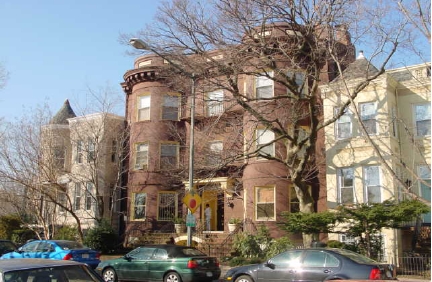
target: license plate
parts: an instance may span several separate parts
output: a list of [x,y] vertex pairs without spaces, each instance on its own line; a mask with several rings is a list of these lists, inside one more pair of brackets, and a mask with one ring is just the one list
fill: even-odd
[[212,272],[206,272],[207,277],[212,277],[213,276]]
[[89,258],[89,254],[82,254],[82,258]]

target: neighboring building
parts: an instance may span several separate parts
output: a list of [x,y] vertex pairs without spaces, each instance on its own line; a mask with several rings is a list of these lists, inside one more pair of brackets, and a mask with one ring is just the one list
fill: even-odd
[[[328,208],[333,209],[340,205],[381,202],[391,199],[403,199],[412,196],[403,191],[399,183],[382,162],[377,152],[368,141],[359,124],[360,119],[379,153],[385,159],[389,166],[410,188],[410,192],[430,202],[431,142],[431,114],[430,63],[426,63],[387,71],[369,84],[358,94],[354,101],[337,121],[325,129],[326,144],[327,186]],[[406,251],[414,251],[412,240],[422,233],[429,242],[430,248],[430,213],[422,218],[423,228],[416,228],[416,223],[410,223],[402,230],[383,230],[382,234],[376,234],[384,237],[384,258],[392,260]],[[320,87],[324,104],[324,121],[332,119],[349,96],[343,86],[337,79],[328,85]],[[343,72],[348,89],[353,89],[362,77],[375,75],[378,71],[362,54]],[[344,235],[330,234],[329,239],[347,242],[355,239]]]
[[[188,156],[190,145],[190,110],[191,105],[190,92],[192,86],[196,97],[195,108],[195,150],[193,186],[201,198],[201,202],[195,214],[198,223],[197,230],[203,230],[204,212],[207,203],[212,211],[210,233],[228,233],[228,221],[232,216],[242,219],[244,228],[253,228],[262,223],[268,227],[273,236],[284,234],[277,225],[282,211],[298,211],[299,202],[289,179],[286,167],[276,162],[256,157],[246,161],[225,163],[229,158],[244,152],[256,150],[261,144],[265,144],[275,139],[275,134],[257,126],[255,119],[239,105],[232,102],[231,94],[221,89],[207,86],[206,81],[198,80],[183,93],[174,91],[169,86],[167,79],[162,76],[160,71],[168,61],[155,55],[146,55],[135,60],[134,69],[125,73],[123,87],[126,94],[126,118],[130,128],[130,154],[128,184],[128,197],[129,201],[126,240],[133,240],[148,232],[167,232],[172,230],[173,217],[184,216],[185,210],[182,200],[189,185],[188,174]],[[269,77],[252,75],[240,75],[238,83],[246,96],[256,99],[251,106],[274,115],[288,115],[289,102],[284,105],[268,105],[264,99],[286,93],[288,88],[275,85]],[[308,180],[312,194],[315,210],[326,210],[326,205],[324,168]],[[286,37],[294,34],[291,26],[282,24],[273,30],[269,28],[262,36],[280,31]],[[334,76],[333,64],[329,63],[323,65],[322,82],[330,81]],[[284,154],[284,147],[278,144],[261,148],[269,155]],[[308,84],[303,73],[297,73],[296,82],[308,92]],[[345,48],[353,48],[345,31],[341,41]],[[212,60],[224,60],[224,53],[215,51]],[[319,136],[317,151],[322,152],[324,139]],[[354,60],[353,56],[348,56],[347,61]],[[304,121],[304,126],[307,131],[308,122]],[[293,239],[301,243],[301,238],[297,237]],[[280,65],[289,63],[281,60]]]
[[54,213],[56,217],[54,224],[59,225],[76,225],[76,220],[71,214],[68,209],[79,218],[81,227],[84,231],[95,226],[96,222],[102,218],[110,220],[113,227],[119,231],[122,218],[120,210],[122,171],[122,159],[124,155],[121,151],[126,138],[125,131],[125,121],[123,117],[107,113],[98,113],[77,117],[67,100],[61,109],[43,129],[42,145],[45,163],[44,170],[41,174],[41,183],[48,189],[55,187],[57,200],[60,205]]

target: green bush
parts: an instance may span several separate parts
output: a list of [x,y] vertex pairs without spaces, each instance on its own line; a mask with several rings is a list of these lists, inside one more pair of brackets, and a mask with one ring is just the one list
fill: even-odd
[[342,248],[342,250],[345,246],[345,243],[335,240],[330,240],[327,242],[327,246],[330,248]]
[[53,239],[62,240],[77,240],[77,236],[78,230],[76,226],[61,226],[54,235]]
[[293,244],[291,242],[288,237],[283,237],[276,239],[272,240],[269,247],[267,248],[265,257],[268,259],[280,253],[293,248]]
[[102,221],[99,225],[93,228],[89,229],[84,239],[84,244],[89,247],[100,251],[105,254],[109,253],[115,250],[118,243],[118,237],[116,233],[107,221]]

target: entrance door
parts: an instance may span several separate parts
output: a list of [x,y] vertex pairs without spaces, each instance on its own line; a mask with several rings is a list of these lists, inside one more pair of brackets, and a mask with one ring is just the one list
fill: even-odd
[[208,203],[211,210],[211,214],[210,227],[211,231],[213,231],[217,230],[218,209],[217,192],[216,190],[204,190],[202,193],[201,214],[201,218],[203,219],[204,229],[202,230],[206,230],[205,223],[205,216],[204,211],[205,213],[206,206]]

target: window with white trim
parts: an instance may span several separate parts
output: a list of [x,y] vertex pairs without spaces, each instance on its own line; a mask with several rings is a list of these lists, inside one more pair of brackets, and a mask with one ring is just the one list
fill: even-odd
[[162,109],[162,119],[165,120],[175,120],[175,121],[179,119],[179,107],[180,99],[178,95],[164,95],[164,97]]
[[346,244],[351,245],[355,244],[356,242],[355,237],[350,235],[344,234],[339,234],[339,241]]
[[[338,140],[339,139],[343,139],[352,137],[352,113],[347,109],[346,109],[342,116],[339,117],[336,121],[335,130],[335,134]],[[335,116],[339,114],[340,109],[335,107],[334,112]]]
[[263,129],[260,129],[256,130],[256,141],[257,149],[259,150],[259,154],[261,157],[264,156],[274,156],[275,154],[275,145],[273,141],[275,140],[275,134],[271,130]]
[[377,111],[376,102],[367,102],[365,103],[359,103],[360,113],[360,117],[361,121],[364,125],[367,133],[373,135],[374,135],[378,134],[377,121],[376,119],[377,115]]
[[176,192],[159,192],[158,195],[158,220],[163,221],[172,221],[177,214],[178,203],[177,200],[178,196]]
[[77,140],[76,145],[76,163],[83,163],[83,141],[81,140]]
[[287,93],[290,94],[298,95],[300,97],[305,97],[308,93],[308,84],[306,79],[306,76],[304,72],[297,72],[289,71],[288,73],[287,71],[288,82],[293,83],[294,83],[295,87],[294,87],[296,92],[293,92],[288,86],[287,89]]
[[147,95],[143,96],[139,96],[138,99],[138,121],[150,120],[150,95]]
[[94,186],[92,182],[87,182],[86,184],[85,201],[85,208],[87,211],[91,211],[92,210],[94,199],[93,201]]
[[418,136],[430,136],[431,134],[431,112],[430,103],[426,104],[422,104],[414,105],[415,120],[416,134]]
[[217,165],[221,163],[222,159],[223,146],[223,142],[221,141],[213,141],[208,143],[209,150],[207,151],[209,152],[207,156],[207,165]]
[[344,168],[340,168],[337,170],[337,174],[338,182],[337,180],[338,190],[338,202],[342,204],[353,204],[355,200],[354,199],[354,169],[351,167],[348,167]]
[[161,143],[160,148],[160,169],[174,169],[178,167],[178,161],[179,145],[176,143]]
[[[431,170],[429,166],[427,165],[421,165],[417,167],[419,179],[419,196],[420,196],[424,199],[430,202],[431,200]],[[424,224],[425,223],[431,223],[431,212],[422,215]]]
[[81,184],[79,183],[75,183],[74,196],[74,202],[73,209],[76,211],[81,209]]
[[275,220],[275,187],[255,187],[255,210],[256,220],[262,221],[266,221]]
[[378,166],[367,166],[363,168],[364,177],[365,199],[366,204],[367,203],[381,203],[382,201],[381,194],[380,171],[380,167]]
[[132,213],[131,211],[132,216],[132,220],[145,220],[146,216],[146,204],[147,194],[145,193],[133,193],[132,196]]
[[137,169],[147,169],[148,167],[148,143],[137,143],[139,144],[135,144],[135,163],[134,168]]
[[274,95],[274,81],[270,78],[273,77],[273,72],[268,72],[267,75],[264,73],[255,77],[255,91],[256,97],[257,99],[268,98],[272,98]]
[[224,103],[223,105],[224,98],[224,94],[222,89],[217,90],[213,91],[207,93],[206,108],[207,112],[207,116],[217,116],[224,112]]
[[63,170],[65,167],[65,160],[66,150],[64,146],[55,146],[53,149],[53,155],[55,168]]
[[87,152],[87,162],[89,163],[95,160],[96,158],[96,145],[94,141],[90,139],[88,139]]

